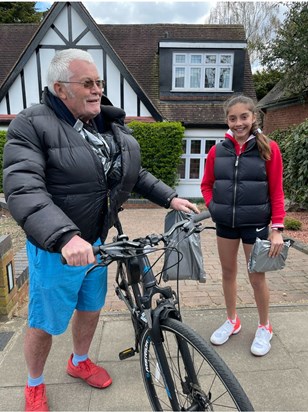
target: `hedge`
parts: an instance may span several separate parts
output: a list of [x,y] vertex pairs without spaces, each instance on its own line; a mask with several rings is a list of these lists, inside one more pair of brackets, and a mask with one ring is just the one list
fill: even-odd
[[181,156],[183,152],[182,146],[183,142],[185,128],[178,122],[167,122],[145,123],[134,121],[127,125],[132,129],[134,136],[140,144],[141,150],[142,167],[143,167],[170,186],[174,188],[178,182],[178,167],[181,163]]
[[308,118],[306,121],[294,127],[290,127],[286,130],[280,131],[278,130],[270,134],[269,137],[276,141],[280,147],[283,159],[284,169],[284,185],[285,197],[289,200],[290,204],[289,209],[301,209],[308,210],[308,125]]

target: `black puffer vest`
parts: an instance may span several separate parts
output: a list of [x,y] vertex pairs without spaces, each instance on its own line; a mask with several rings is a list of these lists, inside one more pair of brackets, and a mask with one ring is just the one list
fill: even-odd
[[270,224],[271,210],[269,198],[267,177],[265,165],[265,161],[261,159],[255,139],[249,141],[246,150],[237,157],[234,146],[231,140],[227,139],[216,146],[216,155],[214,167],[215,181],[213,188],[213,198],[209,206],[212,217],[215,222],[230,227],[253,226],[259,227]]

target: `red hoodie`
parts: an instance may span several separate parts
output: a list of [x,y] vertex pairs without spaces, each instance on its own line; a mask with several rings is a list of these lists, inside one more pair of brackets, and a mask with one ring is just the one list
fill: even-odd
[[[272,212],[272,227],[284,227],[284,220],[285,214],[284,203],[283,180],[282,182],[283,170],[282,157],[278,146],[276,142],[271,140],[270,142],[271,154],[271,159],[266,162],[266,170],[268,182],[270,200]],[[214,165],[216,154],[216,146],[213,146],[209,152],[206,161],[205,172],[201,184],[201,191],[207,208],[213,196],[213,185],[215,181],[214,169]],[[247,140],[241,149],[239,144],[229,131],[224,136],[233,142],[235,149],[237,155],[245,151],[247,144]],[[250,136],[248,140],[256,137]]]

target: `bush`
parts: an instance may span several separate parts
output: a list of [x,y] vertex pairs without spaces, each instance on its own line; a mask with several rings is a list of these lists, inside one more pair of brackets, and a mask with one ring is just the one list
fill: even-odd
[[178,122],[167,122],[145,123],[134,121],[127,125],[132,129],[134,136],[140,145],[141,151],[141,155],[142,167],[146,169],[169,186],[174,188],[178,182],[178,167],[181,162],[182,148],[182,140],[183,142],[185,128]]
[[302,226],[302,222],[296,219],[288,217],[286,217],[284,221],[284,225],[286,230],[292,230],[296,231],[297,230],[301,230]]
[[284,167],[284,189],[286,197],[290,200],[290,206],[298,206],[303,209],[308,210],[308,143],[308,118],[306,121],[295,127],[291,127],[284,131],[276,131],[268,136],[279,143],[283,159]]
[[6,131],[4,131],[0,130],[0,191],[2,194],[3,190],[3,151],[4,145],[6,141]]

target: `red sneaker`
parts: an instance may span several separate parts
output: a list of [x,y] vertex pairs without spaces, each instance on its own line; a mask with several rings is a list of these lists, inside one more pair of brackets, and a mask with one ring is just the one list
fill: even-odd
[[71,376],[77,378],[83,379],[85,381],[91,386],[98,388],[105,388],[112,384],[112,379],[104,368],[94,364],[89,358],[85,361],[79,362],[78,366],[74,366],[72,362],[73,354],[72,354],[68,362],[67,369],[67,373]]
[[24,391],[25,397],[25,410],[26,412],[31,411],[49,411],[47,400],[45,384],[40,384],[40,385],[33,387],[29,387],[27,384]]

